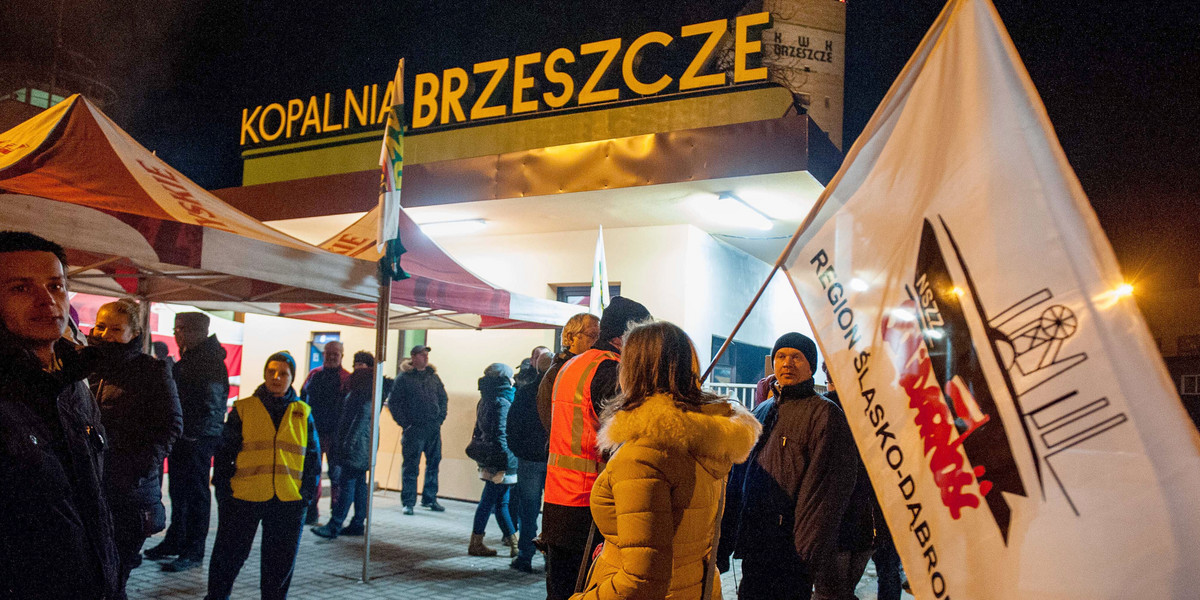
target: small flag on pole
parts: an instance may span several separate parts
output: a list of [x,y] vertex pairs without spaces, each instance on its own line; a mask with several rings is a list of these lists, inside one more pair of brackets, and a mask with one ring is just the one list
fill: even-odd
[[380,215],[377,248],[382,253],[387,242],[397,238],[399,234],[399,216],[403,161],[404,115],[403,84],[404,59],[400,59],[395,77],[390,90],[391,100],[387,116],[380,160],[382,172],[379,199]]
[[400,195],[402,184],[404,120],[403,81],[404,59],[400,59],[395,78],[389,90],[391,94],[380,158],[381,180],[379,199],[379,222],[376,249],[383,255],[380,265],[386,276],[392,280],[403,280],[409,277],[400,266],[400,257],[406,251],[399,238]]
[[603,239],[602,225],[599,230],[595,251],[589,305],[589,312],[600,317],[604,310],[611,302]]

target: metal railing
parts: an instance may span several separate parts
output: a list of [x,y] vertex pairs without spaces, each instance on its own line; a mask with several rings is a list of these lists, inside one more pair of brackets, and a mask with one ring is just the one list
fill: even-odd
[[[740,403],[746,407],[752,409],[754,408],[754,396],[757,385],[755,384],[719,383],[705,383],[704,389],[720,395],[728,397]],[[815,385],[816,393],[824,394],[827,388],[823,385]]]
[[753,408],[755,388],[756,384],[716,383],[709,383],[704,386],[706,390],[728,397],[739,402],[748,408]]

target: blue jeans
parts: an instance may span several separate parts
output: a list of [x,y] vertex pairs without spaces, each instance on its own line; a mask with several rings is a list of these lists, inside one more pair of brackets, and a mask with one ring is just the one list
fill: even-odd
[[519,516],[519,540],[517,561],[529,564],[536,551],[532,541],[538,534],[538,518],[541,507],[547,468],[547,462],[528,461],[518,459],[518,480],[515,486]]
[[329,523],[331,527],[340,530],[343,522],[348,514],[352,504],[354,508],[354,515],[350,525],[357,525],[361,527],[367,513],[368,495],[368,489],[365,470],[357,470],[335,467],[336,477],[331,477],[332,481],[337,482],[339,486],[339,494],[335,495]]
[[508,508],[510,489],[513,485],[498,484],[490,482],[486,482],[475,514],[473,526],[473,534],[481,535],[485,532],[488,516],[493,513],[504,537],[512,535],[514,529]]

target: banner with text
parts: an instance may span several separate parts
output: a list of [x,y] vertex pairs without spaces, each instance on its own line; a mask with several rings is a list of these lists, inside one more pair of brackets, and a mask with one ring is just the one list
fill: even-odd
[[994,8],[988,0],[951,0],[894,84],[827,190],[785,266],[816,332],[917,598],[1186,598],[1200,591],[1200,444],[1116,263],[1114,255],[1052,129],[1048,116]]

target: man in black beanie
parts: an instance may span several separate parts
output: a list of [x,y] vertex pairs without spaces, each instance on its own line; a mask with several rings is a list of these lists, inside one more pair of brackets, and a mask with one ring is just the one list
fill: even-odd
[[[556,376],[552,400],[550,437],[546,480],[542,538],[547,546],[547,600],[566,600],[574,593],[579,571],[584,570],[592,554],[587,541],[594,527],[589,506],[591,488],[604,463],[595,446],[600,414],[608,401],[618,394],[618,367],[624,334],[631,325],[651,318],[649,311],[637,302],[617,295],[603,312],[600,323],[600,336],[592,348],[581,353],[563,364]],[[596,535],[592,542],[597,543],[601,540]]]
[[726,511],[737,524],[730,544],[721,544],[726,556],[730,548],[742,560],[742,582],[737,593],[740,599],[810,600],[814,582],[837,551],[839,527],[856,482],[858,454],[845,418],[838,406],[814,392],[813,367],[818,364],[817,346],[809,337],[793,332],[782,335],[773,346],[772,359],[775,378],[772,397],[753,411],[763,425],[763,432],[744,467],[732,472]]

